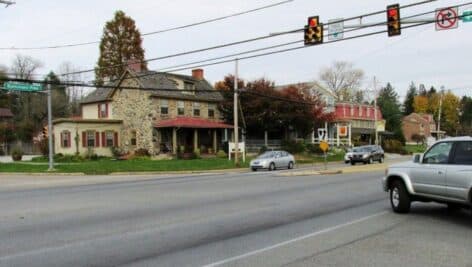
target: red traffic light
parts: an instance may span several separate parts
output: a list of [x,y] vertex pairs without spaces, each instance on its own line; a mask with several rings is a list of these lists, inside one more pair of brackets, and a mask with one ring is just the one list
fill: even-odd
[[388,35],[389,37],[394,36],[400,35],[401,33],[401,25],[400,12],[400,8],[399,4],[395,4],[387,6],[387,13],[386,11],[387,19],[387,29]]
[[398,15],[398,13],[397,9],[389,9],[388,12],[389,17],[394,17]]
[[314,17],[309,17],[308,20],[308,25],[311,27],[317,27],[319,23],[319,16],[312,16]]

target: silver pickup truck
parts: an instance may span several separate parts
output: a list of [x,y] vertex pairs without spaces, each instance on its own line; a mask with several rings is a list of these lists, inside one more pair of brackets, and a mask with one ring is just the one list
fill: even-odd
[[472,206],[472,137],[468,136],[466,137],[458,137],[443,139],[435,143],[423,154],[414,155],[412,162],[402,163],[391,165],[386,171],[385,175],[382,179],[383,190],[390,193],[390,201],[393,211],[399,213],[407,213],[410,209],[411,202],[416,201],[421,201],[426,202],[433,201],[447,204],[449,208],[453,209]]

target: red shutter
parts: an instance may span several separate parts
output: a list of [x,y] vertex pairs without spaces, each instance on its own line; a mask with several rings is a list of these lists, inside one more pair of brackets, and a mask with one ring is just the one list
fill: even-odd
[[60,140],[61,144],[60,142],[60,147],[64,147],[63,144],[63,139],[64,141],[63,134],[65,133],[61,132],[60,135]]
[[109,114],[108,109],[108,103],[105,104],[106,108],[106,117],[107,119]]
[[106,139],[106,133],[104,132],[101,133],[102,137],[102,146],[105,147],[107,146]]
[[82,132],[82,145],[83,147],[87,147],[87,139],[86,141],[87,136],[86,132]]
[[118,144],[118,133],[116,132],[114,132],[114,144],[113,142],[114,146],[116,146],[117,148]]
[[100,147],[100,136],[99,132],[95,132],[95,147]]
[[98,113],[98,118],[101,118],[100,105],[100,104],[97,105]]

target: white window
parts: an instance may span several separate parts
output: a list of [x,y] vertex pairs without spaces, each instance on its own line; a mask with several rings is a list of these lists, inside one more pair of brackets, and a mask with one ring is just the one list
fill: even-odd
[[353,117],[354,115],[354,107],[355,106],[351,105],[350,110],[350,116]]
[[87,131],[87,147],[94,147],[96,146],[96,142],[95,138],[96,136],[95,131]]
[[359,107],[359,117],[363,116],[363,109],[361,105]]
[[193,102],[193,116],[200,116],[200,103],[198,102]]
[[210,118],[214,118],[215,116],[215,114],[216,104],[208,104],[208,117]]
[[183,101],[178,101],[177,103],[177,107],[178,115],[182,116],[185,115],[185,102]]
[[107,118],[108,116],[108,104],[106,103],[102,103],[98,105],[99,111],[98,110],[99,116],[99,118]]
[[106,138],[105,143],[107,147],[111,147],[115,146],[114,141],[114,132],[110,131],[107,131],[106,134]]
[[166,99],[161,99],[160,102],[160,109],[161,115],[167,115],[168,113],[168,100]]
[[64,130],[66,131],[61,132],[61,147],[66,148],[71,147],[71,136],[70,131]]

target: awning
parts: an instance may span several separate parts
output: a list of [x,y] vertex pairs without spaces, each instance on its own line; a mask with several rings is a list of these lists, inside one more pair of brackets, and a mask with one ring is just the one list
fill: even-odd
[[196,128],[217,129],[222,129],[233,128],[233,125],[226,124],[220,121],[215,121],[206,119],[196,118],[174,118],[176,119],[163,120],[158,122],[154,124],[154,127],[159,128],[168,128],[172,127],[187,128]]

